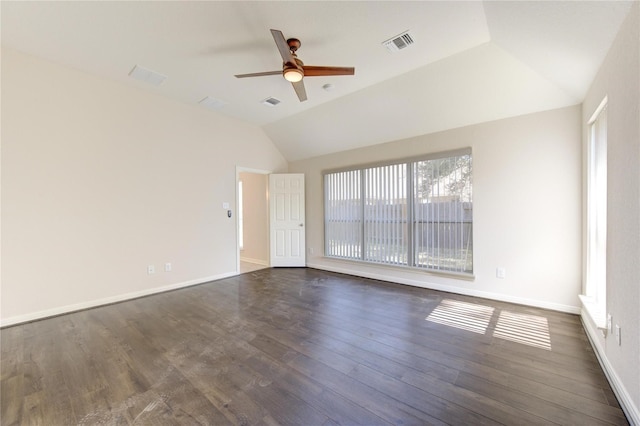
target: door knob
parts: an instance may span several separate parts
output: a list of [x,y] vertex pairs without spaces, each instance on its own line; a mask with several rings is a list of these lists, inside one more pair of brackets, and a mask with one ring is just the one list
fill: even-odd
[[301,227],[305,226],[301,223],[301,224],[298,225]]

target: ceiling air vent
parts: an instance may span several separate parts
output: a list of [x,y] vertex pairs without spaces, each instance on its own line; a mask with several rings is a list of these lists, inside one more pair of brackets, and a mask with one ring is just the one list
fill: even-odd
[[276,98],[270,97],[261,101],[262,104],[273,107],[282,102]]
[[149,83],[157,86],[163,83],[167,77],[167,76],[161,74],[151,70],[142,67],[136,64],[133,69],[130,71],[129,76],[135,79]]
[[409,34],[408,30],[382,43],[390,52],[396,52],[403,49],[408,47],[414,43],[413,37]]
[[207,108],[212,109],[219,109],[223,107],[228,103],[225,101],[208,96],[204,98],[198,103],[200,104]]

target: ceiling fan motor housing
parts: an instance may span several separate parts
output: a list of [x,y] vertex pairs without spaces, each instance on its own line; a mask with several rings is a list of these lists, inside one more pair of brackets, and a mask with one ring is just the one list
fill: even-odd
[[303,61],[299,59],[294,55],[294,59],[295,63],[289,62],[284,63],[283,65],[283,69],[289,69],[296,68],[302,70],[303,70],[304,66],[304,65]]

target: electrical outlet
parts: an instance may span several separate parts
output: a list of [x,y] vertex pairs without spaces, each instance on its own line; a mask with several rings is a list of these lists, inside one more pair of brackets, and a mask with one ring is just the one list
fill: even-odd
[[172,264],[170,263],[165,263],[165,272],[169,272],[172,271]]
[[148,274],[154,274],[155,272],[155,266],[153,265],[148,265],[147,270]]
[[615,332],[616,340],[619,346],[621,345],[621,329],[619,325],[617,323],[615,326]]
[[503,267],[498,267],[496,270],[496,277],[500,279],[504,279],[506,276],[506,269]]
[[310,255],[313,255],[314,254],[314,250],[313,247],[310,247],[308,250]]

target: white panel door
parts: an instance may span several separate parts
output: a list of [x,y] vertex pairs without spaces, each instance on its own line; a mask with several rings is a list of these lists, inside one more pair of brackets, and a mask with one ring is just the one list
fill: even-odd
[[270,223],[270,263],[272,267],[306,267],[305,248],[305,199],[304,174],[270,174],[269,179]]

